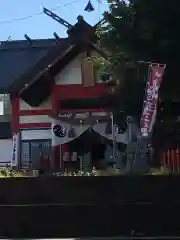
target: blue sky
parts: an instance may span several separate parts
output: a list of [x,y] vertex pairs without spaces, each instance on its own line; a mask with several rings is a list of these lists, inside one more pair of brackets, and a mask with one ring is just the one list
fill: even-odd
[[[84,11],[84,8],[88,1],[89,0],[76,0],[78,2],[71,3],[75,1],[71,0],[33,0],[29,1],[25,0],[0,0],[0,40],[7,40],[9,36],[11,36],[11,40],[24,39],[25,32],[31,39],[49,38],[53,38],[53,32],[57,32],[60,37],[66,37],[66,28],[62,26],[47,16],[43,14],[37,15],[37,13],[41,12],[43,6],[49,9],[57,9],[52,11],[70,23],[74,24],[78,15],[82,15],[87,22],[93,25],[97,23],[103,12],[108,9],[107,3],[104,1],[99,4],[99,11],[98,8],[98,4],[97,0],[92,0],[92,4],[96,10],[90,13]],[[24,20],[5,23],[14,19],[17,19],[32,15],[32,17]],[[66,6],[62,6],[67,4],[72,3]]]

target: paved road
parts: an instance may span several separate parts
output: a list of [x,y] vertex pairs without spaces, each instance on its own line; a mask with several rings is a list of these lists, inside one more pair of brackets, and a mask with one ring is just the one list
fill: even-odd
[[[171,236],[161,236],[157,237],[101,237],[85,238],[46,238],[46,240],[134,240],[132,239],[137,240],[170,240],[168,239],[174,240],[178,240],[178,239],[180,240],[180,236],[175,236],[177,237]],[[35,239],[33,239],[32,238],[28,240],[45,240],[44,238],[40,239],[39,238],[37,239],[33,238]],[[0,236],[0,239],[7,240],[13,240],[11,239],[1,238]],[[20,239],[15,239],[18,240]]]
[[[47,240],[57,240],[55,239],[60,240],[134,240],[132,239],[137,240],[161,240],[165,239],[164,240],[168,239],[169,240],[169,239],[173,240],[180,239],[180,235],[179,237],[167,236],[169,237],[164,236],[160,236],[158,237],[104,237],[100,238],[100,237],[95,238],[97,237],[91,238],[64,238],[46,239]],[[45,240],[43,239],[37,239],[40,240]]]

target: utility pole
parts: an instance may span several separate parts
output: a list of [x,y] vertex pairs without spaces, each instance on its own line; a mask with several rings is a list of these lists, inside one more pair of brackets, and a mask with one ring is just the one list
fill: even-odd
[[112,139],[113,143],[112,150],[113,162],[117,161],[116,160],[116,128],[114,120],[114,116],[112,112],[111,114],[111,118],[112,130]]

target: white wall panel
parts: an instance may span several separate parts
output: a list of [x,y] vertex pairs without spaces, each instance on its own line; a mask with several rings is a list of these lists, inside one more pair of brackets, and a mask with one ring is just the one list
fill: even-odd
[[24,124],[29,123],[47,123],[51,122],[51,120],[49,116],[47,115],[32,115],[30,116],[20,116],[19,119],[20,123]]
[[46,129],[44,130],[41,129],[37,130],[22,130],[21,133],[21,139],[24,140],[30,140],[45,139],[51,139],[52,137],[51,129]]

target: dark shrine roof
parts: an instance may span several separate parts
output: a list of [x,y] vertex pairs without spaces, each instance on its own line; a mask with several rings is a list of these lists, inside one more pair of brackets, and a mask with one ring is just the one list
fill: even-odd
[[[35,84],[38,80],[40,87],[40,82],[46,84],[46,88],[51,88],[50,83],[51,82],[50,78],[54,77],[63,67],[77,55],[80,50],[81,52],[85,44],[87,47],[87,42],[90,44],[94,41],[95,29],[90,25],[83,20],[79,20],[74,26],[67,30],[69,36],[65,39],[61,39],[55,46],[37,61],[37,63],[28,69],[25,73],[20,75],[9,88],[9,92],[26,91],[27,89],[32,91],[32,88],[35,88]],[[46,72],[48,74],[48,80]],[[37,82],[36,89],[38,85]],[[46,74],[46,77],[43,75]],[[59,71],[56,70],[59,69]]]
[[33,40],[29,45],[27,40],[21,41],[11,41],[7,43],[2,43],[0,53],[0,89],[1,93],[19,94],[22,99],[32,106],[37,106],[50,95],[53,83],[54,76],[80,52],[92,48],[96,48],[94,44],[98,40],[95,31],[96,29],[81,19],[67,31],[69,37],[60,39],[57,43],[55,39]]
[[[62,39],[57,43],[52,46],[40,57],[39,58],[34,64],[28,67],[26,71],[25,71],[17,78],[14,81],[9,87],[8,91],[11,93],[17,92],[25,88],[25,91],[27,87],[29,90],[30,85],[28,84],[32,84],[42,76],[43,77],[43,73],[42,75],[41,72],[46,71],[55,59],[59,56],[66,51],[66,50],[71,44],[68,38],[63,38],[65,39]],[[29,86],[25,87],[26,83]],[[43,79],[44,81],[45,83],[45,80]],[[39,77],[37,76],[40,75]]]
[[44,39],[40,40],[32,40],[32,45],[28,44],[27,40],[13,41],[5,42],[1,42],[0,49],[0,91],[1,93],[8,92],[8,88],[9,88],[11,84],[13,84],[15,80],[23,74],[29,69],[36,65],[40,59],[46,55],[50,49],[54,46],[56,42],[55,39]]

